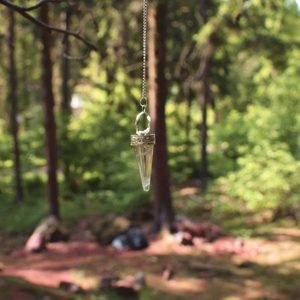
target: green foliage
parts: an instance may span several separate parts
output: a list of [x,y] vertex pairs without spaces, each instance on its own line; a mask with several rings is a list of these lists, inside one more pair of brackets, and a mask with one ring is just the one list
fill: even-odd
[[[198,177],[200,166],[200,76],[201,70],[200,61],[209,40],[213,47],[209,78],[211,98],[208,114],[209,141],[208,150],[210,179],[213,188],[221,190],[221,201],[215,204],[217,209],[261,211],[285,206],[296,207],[300,193],[297,183],[300,158],[300,91],[299,10],[294,1],[210,1],[208,8],[208,22],[204,26],[200,13],[199,1],[169,0],[166,54],[168,89],[166,116],[170,173],[173,184]],[[118,212],[128,212],[148,202],[151,196],[142,192],[133,153],[129,146],[129,137],[134,131],[134,120],[140,95],[141,74],[140,70],[141,48],[140,25],[141,1],[127,1],[107,0],[100,3],[80,1],[72,16],[72,27],[79,22],[83,33],[95,42],[99,49],[98,53],[92,53],[88,61],[71,62],[70,88],[72,96],[78,96],[84,107],[72,111],[70,118],[61,118],[60,100],[61,38],[56,41],[53,85],[56,98],[56,113],[58,126],[60,199],[63,218],[68,222],[74,221],[79,216],[97,213]],[[16,28],[17,38],[16,46],[19,86],[20,141],[22,156],[22,167],[26,197],[24,206],[13,205],[14,191],[12,141],[9,125],[9,100],[7,96],[7,60],[0,61],[0,199],[2,206],[0,213],[0,228],[12,232],[23,230],[30,231],[47,211],[46,192],[46,164],[44,146],[43,115],[40,82],[40,56],[36,31],[33,26],[18,15]],[[7,57],[6,32],[6,22],[4,8],[0,6],[0,53],[2,57]],[[71,38],[72,54],[80,56],[84,50]],[[55,6],[55,13],[60,14],[65,6]],[[59,26],[61,21],[57,18],[52,20],[53,24]],[[63,176],[67,164],[69,168],[69,176]],[[93,21],[90,16],[93,9]]]
[[[266,144],[255,145],[251,152],[238,159],[238,170],[230,173],[224,178],[220,179],[219,182],[223,187],[227,195],[239,201],[240,207],[253,212],[265,209],[273,209],[281,207],[294,207],[298,200],[300,191],[298,180],[298,176],[300,169],[300,162],[295,160],[284,145],[280,144]],[[237,203],[228,202],[235,207]]]
[[[216,182],[222,186],[223,193],[240,204],[239,209],[254,211],[260,211],[264,209],[274,209],[285,207],[296,207],[300,193],[298,181],[299,167],[299,155],[300,151],[298,134],[299,130],[299,86],[296,81],[300,70],[299,64],[295,59],[295,51],[291,51],[288,66],[285,71],[268,79],[268,85],[263,81],[254,82],[257,88],[253,94],[256,104],[246,105],[246,111],[240,111],[234,110],[229,113],[225,121],[215,126],[212,132],[212,141],[216,150],[212,155],[212,159],[217,158],[215,166],[215,174],[224,176]],[[236,210],[236,203],[225,198],[221,205],[225,209]],[[222,172],[219,171],[221,163],[223,167]],[[263,87],[264,93],[260,94]],[[259,69],[257,74],[262,73]],[[229,160],[233,163],[228,164]]]
[[[192,126],[199,116],[199,109],[195,103],[189,112],[186,107],[185,103],[178,104],[170,101],[167,106],[167,117],[169,153],[169,165],[171,172],[171,178],[176,182],[181,182],[198,174],[199,170],[199,144],[198,142],[200,134],[198,129]],[[190,115],[191,120],[189,125],[186,124],[187,115]]]
[[[86,85],[77,86],[78,96],[82,99],[84,106],[80,112],[72,117],[69,127],[69,139],[67,145],[62,145],[68,150],[63,153],[62,160],[70,162],[70,170],[72,179],[69,184],[71,188],[71,192],[84,195],[89,201],[99,201],[105,209],[118,211],[130,210],[137,206],[143,205],[148,199],[148,195],[143,193],[139,188],[140,182],[133,152],[129,145],[130,139],[130,135],[133,131],[133,126],[134,115],[132,110],[122,108],[118,102],[110,103],[107,92],[93,86],[94,80],[95,79],[91,78],[92,86]],[[122,82],[116,87],[115,98],[121,97],[124,87]],[[86,74],[92,73],[95,67],[93,60],[85,71]],[[100,72],[99,77],[103,76]],[[96,82],[99,78],[95,78]]]
[[2,204],[0,212],[0,233],[13,234],[30,234],[32,231],[47,214],[47,203],[45,198],[43,197],[38,198],[33,196],[27,197],[27,201],[26,205],[20,205],[12,202],[11,197],[3,197],[1,194],[1,202]]

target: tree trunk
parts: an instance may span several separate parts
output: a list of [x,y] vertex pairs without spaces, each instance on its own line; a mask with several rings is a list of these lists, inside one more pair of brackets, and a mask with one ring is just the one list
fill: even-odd
[[[70,114],[70,89],[69,85],[70,73],[70,61],[64,55],[65,53],[69,54],[70,47],[70,43],[69,38],[66,34],[64,37],[63,49],[64,53],[63,53],[62,62],[62,94],[61,109],[63,113],[69,116]],[[65,17],[64,15],[65,30],[69,30],[71,13],[70,9],[66,9],[64,13]]]
[[17,89],[18,89],[16,61],[15,54],[15,44],[16,40],[15,35],[15,12],[9,8],[8,11],[9,25],[8,31],[9,35],[8,39],[9,47],[9,100],[11,103],[11,129],[13,138],[14,160],[15,183],[16,189],[16,202],[23,202],[23,191],[21,171],[20,152],[18,134],[19,129],[17,117],[18,111],[18,102]]
[[185,152],[186,160],[189,161],[190,159],[190,149],[191,141],[190,143],[191,124],[191,114],[192,100],[193,96],[192,89],[189,87],[187,91],[187,99],[186,104],[187,108],[185,126]]
[[[207,123],[207,110],[209,102],[210,94],[210,84],[209,82],[212,51],[211,39],[209,37],[207,43],[203,48],[202,52],[201,67],[201,73],[202,83],[200,100],[201,114],[202,118],[201,129],[201,157],[200,178],[203,191],[206,188],[208,176],[208,170],[207,147],[208,139],[207,130],[208,132]],[[204,0],[200,0],[200,7],[202,20],[204,25],[208,23],[208,6],[210,1]]]
[[202,86],[200,99],[201,113],[202,118],[201,129],[201,160],[200,177],[202,185],[202,188],[205,189],[206,188],[208,172],[207,148],[207,142],[208,138],[207,133],[207,108],[209,101],[209,63],[206,57],[204,57],[203,60],[203,64],[205,64],[205,69],[203,70],[202,77],[203,75],[202,82]]
[[156,134],[156,143],[154,155],[153,170],[154,177],[153,181],[154,187],[155,209],[154,230],[157,232],[163,229],[171,229],[174,217],[169,179],[166,126],[165,113],[165,106],[167,94],[167,82],[165,74],[166,54],[166,28],[167,24],[166,2],[155,5],[150,5],[149,10],[149,81],[150,89],[149,93],[150,99],[150,111],[152,119],[152,127]]
[[[53,76],[51,54],[52,38],[50,30],[41,29],[42,56],[42,77],[43,99],[45,119],[45,142],[48,173],[48,192],[49,210],[49,214],[59,218],[58,186],[57,179],[57,152],[56,129],[54,110],[55,103],[54,98],[52,83]],[[47,5],[43,5],[40,9],[40,20],[45,23],[49,23],[49,10]]]
[[[64,37],[64,45],[63,50],[61,70],[62,76],[62,87],[61,93],[62,97],[61,102],[61,120],[62,132],[61,130],[62,149],[64,152],[64,172],[65,182],[68,187],[72,186],[71,185],[70,180],[70,163],[68,153],[68,139],[69,141],[68,126],[70,121],[71,109],[70,104],[71,106],[70,84],[69,86],[70,76],[70,63],[69,59],[64,56],[65,53],[69,55],[70,47],[70,43],[69,38],[66,34]],[[65,29],[69,30],[70,25],[71,13],[71,8],[67,8],[64,13],[64,17]]]

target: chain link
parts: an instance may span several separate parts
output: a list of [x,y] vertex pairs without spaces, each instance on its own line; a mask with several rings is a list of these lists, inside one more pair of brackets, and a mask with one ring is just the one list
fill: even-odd
[[148,0],[143,0],[143,29],[142,27],[143,33],[143,54],[142,75],[142,97],[140,101],[140,104],[144,112],[146,111],[148,105],[147,90],[147,49],[148,21]]

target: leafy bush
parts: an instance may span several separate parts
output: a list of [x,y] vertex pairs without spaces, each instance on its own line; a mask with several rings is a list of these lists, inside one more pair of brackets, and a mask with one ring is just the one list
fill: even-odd
[[239,110],[232,110],[225,119],[211,130],[211,140],[215,150],[210,157],[213,161],[212,168],[216,176],[223,176],[217,182],[224,191],[221,207],[233,210],[244,209],[255,211],[260,211],[264,209],[274,209],[286,207],[293,207],[299,202],[300,192],[298,180],[300,168],[300,146],[299,142],[300,120],[300,110],[298,77],[300,72],[299,53],[291,51],[287,68],[283,72],[267,78],[268,84],[254,79],[257,89],[249,91],[256,101]]
[[[241,207],[251,211],[260,211],[264,209],[273,209],[281,207],[293,207],[299,200],[300,191],[299,182],[300,162],[295,160],[288,150],[286,146],[281,144],[269,144],[265,143],[254,147],[251,153],[247,153],[245,156],[238,159],[238,171],[229,173],[226,177],[221,178],[219,182],[223,187],[226,194],[230,197],[237,200]],[[237,203],[228,202],[235,206]]]
[[133,127],[129,120],[134,120],[134,116],[128,116],[128,112],[119,113],[117,108],[96,98],[95,99],[83,94],[85,106],[81,113],[72,119],[70,126],[70,134],[67,147],[69,150],[63,154],[70,156],[66,158],[70,163],[70,168],[72,181],[70,193],[85,198],[87,202],[98,202],[102,204],[103,210],[112,210],[116,211],[129,210],[144,203],[149,199],[149,195],[142,191],[136,163],[133,151],[130,146],[130,135],[133,131]]

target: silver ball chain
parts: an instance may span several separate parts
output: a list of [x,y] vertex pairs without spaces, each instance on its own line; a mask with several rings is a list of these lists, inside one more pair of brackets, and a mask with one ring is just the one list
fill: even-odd
[[148,26],[148,0],[143,0],[143,51],[142,80],[142,97],[140,101],[140,104],[144,112],[146,111],[148,105],[147,90],[147,38],[148,30],[147,32]]

